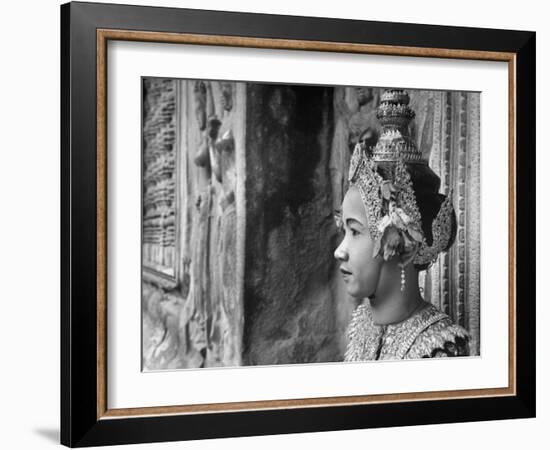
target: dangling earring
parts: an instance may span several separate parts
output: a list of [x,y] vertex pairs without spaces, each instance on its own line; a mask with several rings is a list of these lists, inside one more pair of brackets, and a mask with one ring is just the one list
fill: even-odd
[[405,288],[405,273],[404,266],[402,266],[401,269],[401,291],[404,292]]

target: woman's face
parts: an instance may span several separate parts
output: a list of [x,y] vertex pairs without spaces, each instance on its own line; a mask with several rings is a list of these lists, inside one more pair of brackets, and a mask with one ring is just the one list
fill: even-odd
[[356,187],[351,187],[346,193],[342,207],[342,220],[345,233],[343,240],[333,254],[340,264],[340,270],[346,284],[347,292],[352,296],[358,298],[365,298],[373,295],[378,285],[383,260],[373,257],[373,242],[369,233],[366,213],[364,205],[359,192]]

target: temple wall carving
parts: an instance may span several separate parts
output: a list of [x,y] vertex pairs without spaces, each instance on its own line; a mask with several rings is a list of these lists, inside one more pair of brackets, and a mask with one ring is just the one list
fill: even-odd
[[149,79],[144,81],[144,106],[143,179],[143,262],[144,266],[158,272],[171,276],[175,276],[174,268],[176,253],[176,234],[175,227],[177,174],[176,169],[176,103],[177,95],[176,82],[172,80],[163,80]]
[[[156,130],[155,114],[144,108],[144,233],[143,244],[144,266],[142,303],[143,319],[143,370],[195,367],[229,366],[241,364],[242,350],[243,309],[242,305],[244,261],[242,257],[244,246],[244,213],[238,214],[244,207],[244,178],[236,172],[244,170],[244,133],[246,98],[245,84],[187,80],[159,80],[145,81],[144,90],[145,104],[152,103],[168,117],[163,118],[178,132],[173,134],[163,134],[163,144],[159,145],[159,138],[148,130]],[[148,174],[155,166],[148,163],[149,153],[158,153],[163,145],[175,149],[172,159],[161,159],[160,173],[172,173],[170,180],[178,180],[171,187],[175,190],[173,197],[177,199],[172,209],[177,223],[175,230],[177,246],[173,247],[174,277],[168,280],[148,266],[150,228],[146,211],[149,204]]]

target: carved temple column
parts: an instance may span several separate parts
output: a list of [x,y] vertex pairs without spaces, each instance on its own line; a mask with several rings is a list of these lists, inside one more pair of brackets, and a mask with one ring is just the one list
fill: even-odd
[[480,133],[479,125],[480,111],[480,97],[479,93],[455,92],[431,93],[435,106],[433,134],[433,143],[430,154],[430,165],[441,178],[441,192],[447,194],[452,187],[454,205],[457,218],[457,234],[455,242],[448,253],[442,256],[426,274],[425,287],[427,296],[434,299],[441,299],[438,306],[458,323],[470,331],[472,337],[471,346],[471,353],[479,354],[480,312]]

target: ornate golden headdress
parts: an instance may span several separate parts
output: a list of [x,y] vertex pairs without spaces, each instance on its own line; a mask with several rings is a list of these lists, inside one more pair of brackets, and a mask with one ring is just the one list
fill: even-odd
[[[417,203],[410,174],[405,164],[428,164],[409,135],[408,126],[416,114],[409,106],[410,97],[404,90],[392,90],[384,91],[377,112],[377,117],[382,126],[382,133],[376,145],[372,148],[367,148],[362,142],[356,145],[351,159],[348,180],[350,184],[358,189],[366,209],[371,237],[375,242],[374,254],[387,260],[397,254],[401,255],[403,267],[412,261],[418,265],[432,264],[437,258],[439,253],[448,247],[452,233],[453,209],[450,192],[442,203],[439,211],[432,223],[432,245],[428,244],[422,230],[422,218]],[[384,176],[380,175],[379,167],[383,170]],[[402,255],[412,255],[408,260]]]

